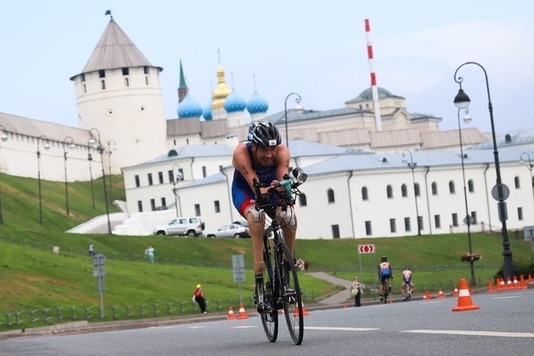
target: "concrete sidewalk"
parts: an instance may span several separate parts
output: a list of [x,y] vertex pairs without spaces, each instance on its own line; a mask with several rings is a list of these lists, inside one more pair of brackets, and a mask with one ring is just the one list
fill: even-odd
[[320,304],[333,306],[350,302],[353,302],[352,297],[350,294],[350,290],[352,283],[352,281],[336,277],[333,276],[324,272],[310,272],[308,274],[315,278],[319,279],[324,280],[332,284],[341,286],[345,288],[345,289],[332,295],[325,298],[319,301]]

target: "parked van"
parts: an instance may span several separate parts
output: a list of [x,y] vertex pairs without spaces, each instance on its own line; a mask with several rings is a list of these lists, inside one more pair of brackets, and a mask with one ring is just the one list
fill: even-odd
[[178,236],[182,235],[190,237],[202,236],[205,225],[202,221],[200,217],[180,217],[171,220],[168,224],[158,226],[154,229],[153,234],[156,235],[161,235]]

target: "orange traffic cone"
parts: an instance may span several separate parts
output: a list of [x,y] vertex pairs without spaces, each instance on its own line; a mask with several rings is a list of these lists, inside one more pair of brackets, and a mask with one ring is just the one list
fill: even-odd
[[526,288],[527,288],[526,282],[523,276],[524,275],[520,275],[519,288],[525,289]]
[[228,320],[235,320],[236,318],[232,307],[230,305],[227,317]]
[[494,292],[495,290],[493,284],[491,280],[489,280],[488,285],[488,292]]
[[516,276],[514,276],[513,281],[513,287],[511,288],[518,289],[519,287],[519,282]]
[[506,289],[511,289],[513,287],[512,284],[512,280],[511,282],[510,277],[507,277],[506,285]]
[[529,274],[528,277],[528,283],[532,283],[533,281],[532,275]]
[[245,310],[243,303],[240,303],[239,307],[239,311],[238,314],[237,319],[248,319],[248,317]]
[[445,296],[441,288],[439,288],[439,290],[437,298],[441,299],[445,298]]
[[[304,316],[308,316],[309,314],[309,313],[306,309],[303,302],[302,303],[302,315]],[[299,316],[300,315],[299,313],[299,309],[297,305],[296,307],[293,315],[295,316]]]
[[465,279],[461,279],[460,282],[460,288],[457,307],[453,307],[451,311],[462,311],[475,310],[481,308],[477,305],[474,305],[472,302],[469,291],[469,287]]
[[423,296],[424,301],[425,300],[429,300],[431,299],[431,295],[430,294],[427,290]]
[[453,293],[453,295],[454,297],[458,297],[459,293],[459,291],[457,287],[455,286]]
[[503,278],[499,278],[498,281],[499,279],[498,285],[498,289],[500,289],[501,290],[506,288],[506,286]]

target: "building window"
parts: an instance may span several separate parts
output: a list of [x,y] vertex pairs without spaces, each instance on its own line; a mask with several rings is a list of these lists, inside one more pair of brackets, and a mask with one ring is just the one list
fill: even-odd
[[524,220],[523,219],[523,212],[522,207],[518,207],[517,209],[518,219],[520,221]]
[[194,205],[195,215],[197,216],[201,216],[201,213],[200,204],[196,204]]
[[407,188],[406,184],[402,184],[401,187],[401,193],[402,197],[407,197],[408,195]]
[[452,224],[454,227],[458,227],[459,226],[458,223],[458,215],[457,213],[453,213],[452,216]]
[[417,219],[417,221],[418,233],[424,229],[422,216],[418,216]]
[[135,175],[135,187],[140,187],[140,180],[138,175]]
[[166,199],[167,198],[163,197],[161,199],[161,204],[162,208],[166,209]]
[[172,183],[174,183],[174,177],[173,170],[169,170],[168,173],[169,182]]
[[449,190],[450,194],[455,194],[455,185],[453,181],[450,181],[449,184]]
[[371,221],[365,221],[365,226],[366,234],[367,236],[371,236],[372,234],[372,230]]
[[150,67],[146,66],[144,68],[144,74],[149,74],[149,68]]
[[474,193],[474,184],[473,180],[469,179],[471,180],[468,180],[468,190],[470,193]]
[[302,208],[302,206],[307,206],[307,200],[306,195],[301,193],[299,196],[299,204]]
[[103,90],[107,89],[106,88],[105,80],[101,80],[101,89]]
[[151,210],[154,211],[156,210],[156,206],[155,199],[151,199],[150,201],[151,205]]
[[391,233],[395,233],[397,232],[396,225],[396,220],[393,218],[389,220],[390,224],[390,231]]
[[340,232],[339,225],[335,224],[336,225],[331,225],[332,237],[332,238],[336,239],[340,238]]
[[215,202],[214,200],[214,207],[215,213],[220,213],[220,203],[217,199]]
[[206,166],[202,166],[202,173],[204,179],[207,175],[207,173]]
[[105,70],[99,70],[99,78],[104,78],[106,77]]
[[138,211],[139,212],[143,212],[143,206],[142,201],[137,201]]
[[514,179],[515,188],[518,189],[520,188],[520,181],[518,176],[517,175]]
[[129,75],[129,69],[128,67],[124,67],[123,66],[122,71],[123,76]]
[[159,184],[163,184],[164,182],[163,176],[163,172],[159,171],[161,172],[158,172],[158,178]]
[[388,185],[386,189],[387,191],[387,198],[392,199],[393,197],[393,190],[391,186],[392,185]]
[[432,195],[438,195],[438,189],[436,181],[435,183],[434,181],[431,185]]
[[328,203],[335,203],[335,197],[333,189],[328,189],[327,194]]
[[84,82],[86,81],[85,75],[83,72],[81,75],[81,81]]
[[434,219],[435,227],[438,229],[442,228],[441,227],[441,222],[440,215],[434,215]]
[[472,212],[471,213],[471,220],[472,224],[478,224],[477,213],[478,212],[474,211]]
[[411,224],[410,219],[411,218],[408,217],[404,218],[405,232],[410,232],[411,230]]
[[369,200],[368,194],[368,190],[367,187],[363,187],[361,192],[362,196],[362,200],[367,201]]
[[148,173],[148,185],[152,186],[153,185],[153,181],[152,174],[150,173]]
[[124,78],[124,85],[125,87],[129,87],[129,78],[125,77],[127,78]]
[[416,197],[420,197],[421,196],[420,192],[420,188],[419,183],[415,183],[414,187],[415,195]]

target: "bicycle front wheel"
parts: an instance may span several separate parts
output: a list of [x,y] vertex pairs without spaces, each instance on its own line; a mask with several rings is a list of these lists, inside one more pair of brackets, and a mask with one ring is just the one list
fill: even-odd
[[264,238],[264,263],[265,267],[264,272],[264,283],[263,287],[264,293],[264,300],[268,308],[260,313],[262,323],[267,339],[271,342],[277,341],[279,320],[276,305],[276,298],[274,288],[274,276],[272,272],[273,263],[270,243],[268,239]]
[[[282,283],[280,290],[280,294],[282,298],[283,308],[289,332],[293,341],[296,345],[300,345],[303,341],[304,325],[304,311],[302,303],[302,297],[298,279],[297,270],[293,262],[293,257],[288,248],[285,244],[281,246],[281,255],[279,261],[285,268],[282,269],[283,273],[281,277]],[[284,263],[284,261],[291,261],[288,263]]]

